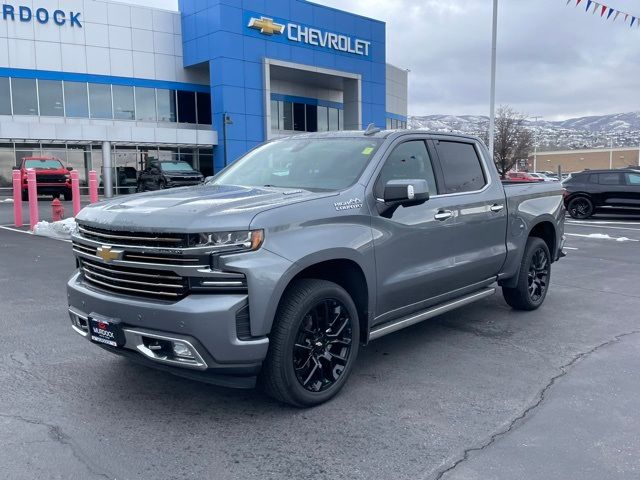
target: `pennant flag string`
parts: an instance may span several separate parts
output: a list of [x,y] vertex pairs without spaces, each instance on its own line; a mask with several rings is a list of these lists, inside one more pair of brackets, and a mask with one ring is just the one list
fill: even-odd
[[[613,17],[613,22],[616,22],[620,15],[624,15],[624,23],[626,24],[630,21],[629,25],[631,28],[635,26],[640,30],[640,15],[636,16],[593,0],[587,0],[585,3],[585,12],[588,13],[593,6],[591,13],[594,15],[599,12],[599,18],[605,19],[605,15],[608,22]],[[566,6],[568,6],[574,1],[577,8],[582,2],[582,0],[566,0]]]

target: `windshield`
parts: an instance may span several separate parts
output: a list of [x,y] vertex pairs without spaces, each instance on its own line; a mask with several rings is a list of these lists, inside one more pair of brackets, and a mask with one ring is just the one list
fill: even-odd
[[162,162],[160,163],[162,171],[193,171],[193,168],[186,162],[181,161],[179,162]]
[[33,160],[25,160],[25,169],[34,169],[41,170],[45,169],[47,170],[58,169],[62,169],[64,168],[60,160],[54,159],[37,159]]
[[363,137],[361,138],[315,138],[311,139],[291,138],[268,143],[250,152],[216,177],[212,183],[216,185],[262,186],[288,188],[297,188],[314,191],[328,191],[344,189],[355,183],[372,157],[380,146],[383,140]]

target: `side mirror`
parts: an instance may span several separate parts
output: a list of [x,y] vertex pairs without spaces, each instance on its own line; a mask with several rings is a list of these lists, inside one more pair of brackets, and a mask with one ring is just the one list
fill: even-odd
[[69,172],[73,171],[73,167],[67,167],[67,169]]
[[378,208],[380,215],[386,218],[390,218],[399,206],[409,207],[423,204],[429,200],[430,195],[427,181],[423,179],[410,179],[408,180],[391,180],[385,186],[383,197],[384,204],[378,204]]
[[13,165],[12,170],[17,171],[17,170],[21,170],[22,169],[18,166],[14,166]]

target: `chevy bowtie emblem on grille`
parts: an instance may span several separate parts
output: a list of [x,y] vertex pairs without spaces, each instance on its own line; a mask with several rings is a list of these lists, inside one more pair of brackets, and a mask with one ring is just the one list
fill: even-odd
[[285,31],[285,26],[281,24],[275,23],[273,19],[264,16],[259,19],[255,18],[251,18],[249,24],[249,28],[260,30],[260,33],[267,35],[281,34]]
[[105,263],[109,263],[113,261],[122,259],[124,251],[122,250],[115,250],[108,246],[102,246],[97,248],[97,256],[101,258]]

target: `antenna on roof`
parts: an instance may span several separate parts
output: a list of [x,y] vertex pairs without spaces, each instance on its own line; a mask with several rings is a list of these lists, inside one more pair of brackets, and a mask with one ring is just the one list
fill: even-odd
[[370,123],[364,133],[365,136],[371,136],[381,132],[381,129],[377,127],[376,127],[374,123]]

